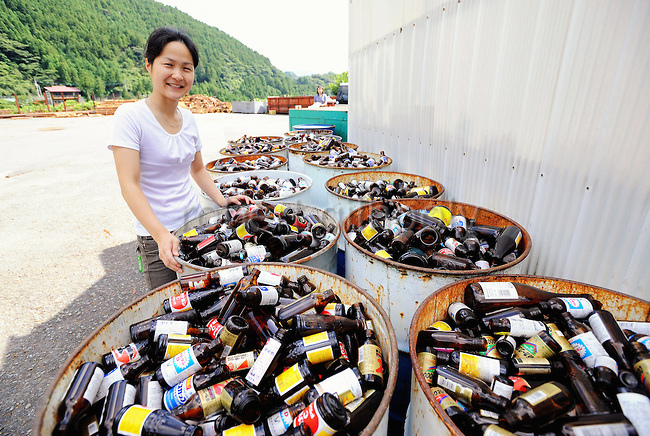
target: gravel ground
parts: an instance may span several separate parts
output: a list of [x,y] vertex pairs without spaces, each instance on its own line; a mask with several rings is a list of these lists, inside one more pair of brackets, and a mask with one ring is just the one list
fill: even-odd
[[[0,298],[6,303],[0,322],[0,417],[0,435],[28,435],[42,395],[63,361],[81,341],[110,315],[146,292],[143,276],[138,272],[135,251],[134,219],[120,195],[111,152],[106,149],[113,122],[112,117],[95,117],[0,120],[0,218],[1,240],[4,247],[3,266],[0,270]],[[220,157],[218,150],[224,147],[227,139],[235,139],[245,135],[282,135],[289,127],[288,117],[281,115],[204,114],[196,116],[204,146],[203,155],[205,163]]]

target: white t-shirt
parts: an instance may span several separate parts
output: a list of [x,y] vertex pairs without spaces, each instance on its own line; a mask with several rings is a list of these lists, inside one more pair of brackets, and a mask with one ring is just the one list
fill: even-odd
[[[190,176],[190,166],[195,157],[195,153],[203,149],[195,120],[190,111],[179,107],[182,118],[182,128],[178,134],[170,134],[163,129],[144,100],[123,104],[115,112],[115,122],[112,139],[108,148],[112,150],[113,145],[140,151],[140,187],[160,222],[170,231],[174,231],[187,222],[203,213],[197,193],[192,184]],[[136,218],[136,234],[142,236],[149,236],[148,232]]]

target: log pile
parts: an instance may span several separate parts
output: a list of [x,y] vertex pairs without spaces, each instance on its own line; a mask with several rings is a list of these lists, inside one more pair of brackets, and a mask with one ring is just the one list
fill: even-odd
[[106,100],[96,104],[96,108],[95,113],[103,115],[113,115],[116,110],[121,104],[138,101],[136,100]]
[[232,106],[230,102],[223,102],[216,98],[198,94],[196,95],[186,95],[179,103],[179,105],[188,109],[193,113],[197,114],[208,113],[228,113],[232,112]]

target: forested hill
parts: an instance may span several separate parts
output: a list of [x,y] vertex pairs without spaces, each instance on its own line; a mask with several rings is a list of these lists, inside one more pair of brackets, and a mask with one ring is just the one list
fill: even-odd
[[91,92],[100,98],[116,91],[126,97],[139,96],[151,90],[149,78],[144,67],[143,48],[150,31],[162,26],[177,28],[187,33],[198,46],[200,57],[192,93],[216,96],[223,101],[246,100],[274,95],[309,95],[314,93],[317,84],[329,85],[335,81],[335,74],[328,74],[296,78],[282,72],[273,66],[268,59],[221,31],[205,24],[174,8],[149,0],[0,0],[0,96],[35,94],[34,78],[41,87],[54,84],[75,85],[88,97]]

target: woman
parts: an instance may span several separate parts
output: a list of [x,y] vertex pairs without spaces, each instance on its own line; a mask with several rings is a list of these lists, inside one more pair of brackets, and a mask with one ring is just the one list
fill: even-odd
[[325,94],[324,93],[324,89],[322,86],[318,86],[317,89],[317,93],[314,97],[314,106],[326,106],[329,101],[330,101],[329,97]]
[[166,28],[159,28],[150,35],[145,50],[145,66],[151,77],[153,88],[151,95],[146,99],[120,106],[115,113],[115,127],[109,147],[113,152],[118,177],[122,195],[137,221],[138,249],[142,259],[147,286],[152,289],[176,279],[176,273],[182,272],[181,266],[173,257],[178,255],[179,240],[171,233],[185,223],[203,213],[196,190],[192,186],[190,176],[205,193],[220,206],[254,202],[249,198],[241,195],[225,198],[213,182],[203,163],[201,152],[202,146],[194,117],[188,110],[178,107],[178,103],[191,89],[194,78],[194,71],[199,62],[197,47],[188,36],[180,32]]

